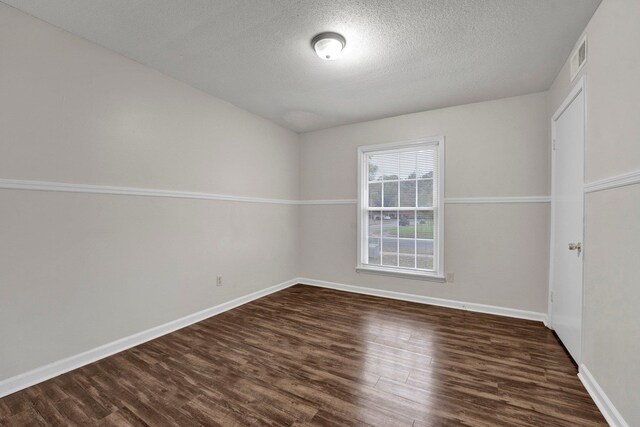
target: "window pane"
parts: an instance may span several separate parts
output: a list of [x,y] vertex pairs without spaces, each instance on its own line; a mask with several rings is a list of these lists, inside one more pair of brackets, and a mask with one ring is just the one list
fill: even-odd
[[399,257],[399,265],[400,267],[409,268],[415,268],[415,264],[416,258],[414,255],[404,255],[400,254]]
[[[399,255],[398,259],[400,267],[412,268],[416,268],[416,242],[413,238],[413,226],[404,226],[411,228],[411,239],[398,239],[398,251]],[[403,214],[409,214],[412,219],[415,214],[414,212],[402,212],[400,217],[400,221],[404,222]]]
[[389,266],[398,266],[398,262],[397,249],[398,240],[394,238],[382,238],[382,265]]
[[368,232],[369,237],[380,237],[381,233],[382,212],[378,211],[370,211],[369,214],[369,219]]
[[400,184],[400,207],[415,207],[416,199],[416,181],[400,181],[399,186]]
[[433,240],[417,240],[416,243],[417,257],[416,255],[417,263],[417,268],[426,269],[433,270],[433,261],[434,257],[433,248]]
[[369,199],[369,207],[382,207],[382,183],[368,183]]
[[382,168],[383,170],[382,162],[384,156],[376,155],[370,155],[369,158],[368,165],[369,177],[369,181],[378,181],[382,180]]
[[415,179],[417,173],[416,164],[416,152],[408,152],[406,153],[400,153],[399,158],[399,172],[400,179]]
[[381,259],[380,257],[381,253],[380,247],[381,243],[380,238],[369,238],[368,245],[368,264],[380,265]]
[[400,212],[399,219],[399,237],[406,238],[415,238],[415,211],[411,211],[409,212]]
[[433,239],[434,233],[433,235],[434,220],[433,211],[418,211],[417,214],[416,237],[419,239]]
[[382,155],[383,159],[383,180],[397,180],[399,175],[399,157],[398,153],[391,153]]
[[398,207],[398,182],[384,182],[384,207]]
[[435,161],[435,154],[434,150],[425,150],[417,152],[417,170],[418,178],[433,178]]
[[418,186],[418,207],[433,207],[433,180],[417,180]]
[[407,268],[415,268],[415,239],[399,239],[399,266]]
[[410,255],[414,255],[415,253],[415,240],[413,239],[404,239],[400,238],[398,246],[400,255],[401,254]]
[[383,211],[382,214],[382,237],[398,237],[398,215],[397,211],[393,212]]

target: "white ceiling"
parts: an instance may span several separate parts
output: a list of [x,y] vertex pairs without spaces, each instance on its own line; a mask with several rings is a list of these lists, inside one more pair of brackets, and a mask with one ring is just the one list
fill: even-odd
[[[226,0],[2,0],[18,9],[99,44],[254,113],[299,132],[437,108],[547,90],[601,0]],[[321,61],[310,48],[310,38],[323,30],[342,33],[348,41],[344,56],[336,61]]]

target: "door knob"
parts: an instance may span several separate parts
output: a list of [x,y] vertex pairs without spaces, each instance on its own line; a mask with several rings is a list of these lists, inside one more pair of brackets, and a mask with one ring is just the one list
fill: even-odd
[[569,243],[568,246],[569,250],[577,250],[579,254],[581,252],[582,246],[580,242],[576,243]]

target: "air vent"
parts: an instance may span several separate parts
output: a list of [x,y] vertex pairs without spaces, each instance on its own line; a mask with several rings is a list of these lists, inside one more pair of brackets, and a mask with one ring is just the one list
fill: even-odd
[[578,47],[572,55],[570,60],[571,78],[572,82],[576,77],[586,62],[587,58],[587,41],[586,36],[580,41]]

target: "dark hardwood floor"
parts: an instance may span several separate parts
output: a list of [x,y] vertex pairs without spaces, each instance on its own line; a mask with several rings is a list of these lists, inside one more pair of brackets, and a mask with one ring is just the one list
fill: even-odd
[[323,425],[430,426],[453,425],[494,426],[594,426],[607,425],[576,376],[575,368],[550,330],[539,323],[298,285],[1,399],[0,418],[1,426],[72,425],[128,426],[195,425],[283,425],[290,426]]

